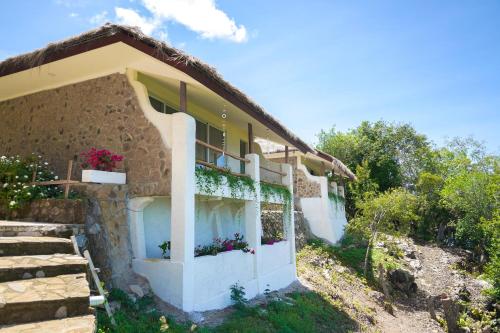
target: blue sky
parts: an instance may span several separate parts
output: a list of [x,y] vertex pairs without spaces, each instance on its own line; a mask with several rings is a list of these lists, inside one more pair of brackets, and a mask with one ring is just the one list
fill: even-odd
[[153,36],[163,39],[214,66],[231,82],[236,85],[308,142],[314,143],[319,130],[334,126],[341,131],[357,126],[362,120],[408,122],[439,145],[445,137],[473,135],[477,139],[485,142],[489,151],[498,153],[500,138],[500,1],[331,1],[278,1],[194,0],[187,6],[185,0],[117,0],[103,1],[81,0],[3,1],[0,13],[0,59],[42,47],[50,42],[80,33],[107,21],[139,24]]

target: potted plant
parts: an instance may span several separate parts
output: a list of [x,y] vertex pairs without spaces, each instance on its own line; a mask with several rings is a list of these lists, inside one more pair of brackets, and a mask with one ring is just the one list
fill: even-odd
[[126,184],[126,174],[122,172],[112,172],[117,168],[117,163],[123,161],[123,156],[114,154],[111,151],[104,149],[99,150],[95,148],[91,148],[90,150],[81,154],[81,156],[84,160],[82,164],[82,182],[100,183],[119,184]]

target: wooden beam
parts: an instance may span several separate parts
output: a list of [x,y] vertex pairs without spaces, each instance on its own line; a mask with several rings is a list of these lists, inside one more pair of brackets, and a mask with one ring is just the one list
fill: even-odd
[[251,161],[245,158],[242,158],[238,156],[223,150],[215,146],[209,144],[205,142],[198,139],[196,139],[196,144],[198,144],[205,147],[210,149],[224,154],[242,162],[249,163]]
[[289,163],[289,150],[288,146],[285,146],[285,163]]
[[[71,179],[72,172],[73,166],[73,160],[69,160],[68,162],[67,177],[67,181],[70,181]],[[64,198],[67,199],[69,195],[69,190],[70,188],[69,183],[65,183],[67,184],[64,184]]]
[[252,154],[253,152],[253,144],[254,140],[253,133],[253,128],[251,123],[248,123],[248,135],[249,153]]
[[185,82],[181,81],[180,82],[180,88],[179,92],[180,98],[180,111],[183,112],[187,112],[187,87]]

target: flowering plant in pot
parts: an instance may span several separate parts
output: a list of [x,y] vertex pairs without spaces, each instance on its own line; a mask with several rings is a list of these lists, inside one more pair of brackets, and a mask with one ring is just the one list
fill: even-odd
[[82,169],[82,182],[102,183],[125,184],[126,182],[126,173],[118,172],[112,171],[117,168],[117,163],[123,161],[123,156],[121,155],[114,154],[110,151],[106,149],[101,149],[99,150],[93,147],[89,151],[81,153],[83,161],[81,165]]

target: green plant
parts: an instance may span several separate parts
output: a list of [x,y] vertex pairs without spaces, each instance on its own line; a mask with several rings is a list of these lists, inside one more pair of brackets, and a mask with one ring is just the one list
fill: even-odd
[[227,238],[223,240],[219,238],[214,239],[214,242],[211,244],[203,246],[200,245],[195,248],[195,257],[207,255],[216,255],[221,252],[225,252],[235,250],[241,250],[246,253],[249,252],[254,255],[255,251],[249,248],[247,242],[243,240],[244,236],[239,234],[235,232],[234,239],[229,239]]
[[237,283],[230,287],[230,292],[231,292],[230,296],[232,301],[236,308],[243,308],[246,306],[247,300],[245,296],[246,295],[245,288]]
[[33,155],[24,158],[19,156],[8,157],[4,156],[0,156],[0,204],[11,210],[19,209],[25,203],[37,199],[60,197],[62,190],[57,186],[40,186],[32,184],[33,180],[37,182],[57,180],[58,178],[48,167],[49,163],[42,160],[42,156]]
[[339,203],[344,204],[345,202],[345,198],[343,196],[336,194],[332,192],[328,192],[328,196],[330,200],[336,204]]
[[276,197],[280,199],[283,203],[282,207],[283,209],[283,219],[286,227],[290,226],[291,216],[292,200],[292,196],[290,191],[287,186],[277,184],[273,184],[264,182],[260,182],[261,201],[265,202],[269,202],[272,197]]
[[200,191],[209,195],[213,195],[223,184],[226,184],[230,190],[231,197],[241,199],[248,192],[255,194],[255,183],[249,176],[239,176],[235,175],[229,170],[218,170],[202,166],[198,166],[195,168],[196,184]]
[[136,300],[132,300],[125,292],[119,289],[111,289],[109,297],[109,302],[119,303],[120,307],[114,311],[113,317],[116,322],[116,326],[112,325],[105,311],[97,307],[97,324],[98,332],[115,333],[151,333],[170,332],[174,333],[189,332],[190,323],[182,325],[176,323],[173,319],[166,317],[155,308],[153,298],[149,296],[145,296]]
[[167,251],[170,251],[171,247],[171,242],[169,241],[164,241],[163,243],[159,245],[159,247],[162,251],[162,257],[163,259],[167,259],[171,258],[167,255]]

